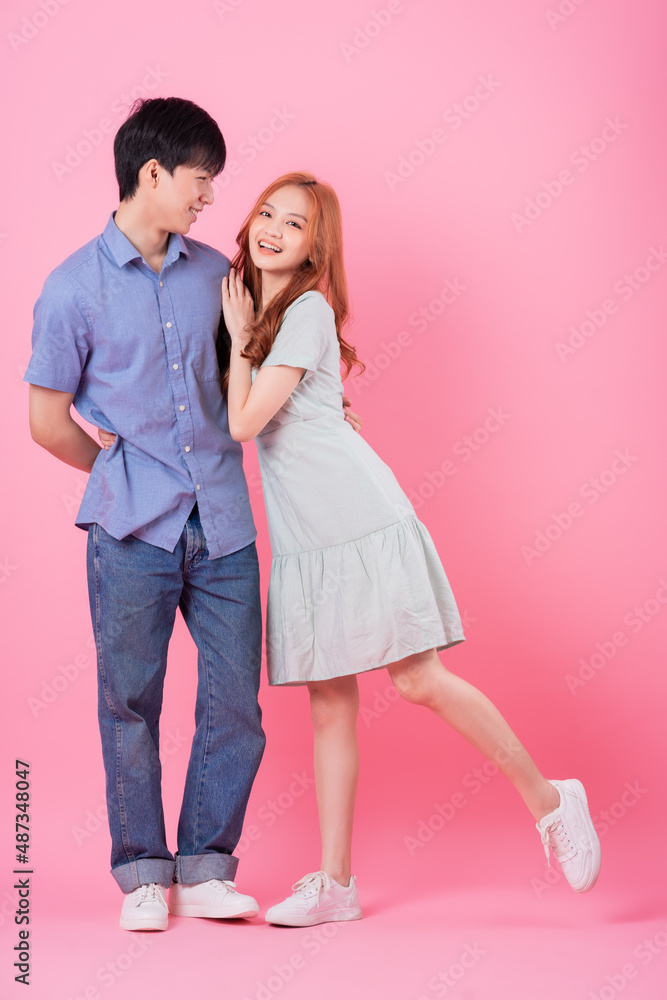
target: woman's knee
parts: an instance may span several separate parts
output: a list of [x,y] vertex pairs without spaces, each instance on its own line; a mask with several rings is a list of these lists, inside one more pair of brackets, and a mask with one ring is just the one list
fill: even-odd
[[424,653],[415,654],[389,666],[388,671],[395,687],[401,697],[410,703],[427,707],[432,707],[436,698],[436,673],[443,668],[435,650],[430,650]]
[[315,728],[323,728],[330,725],[345,722],[356,722],[359,705],[359,697],[356,676],[339,678],[320,682],[313,682],[308,685],[310,697],[311,717]]

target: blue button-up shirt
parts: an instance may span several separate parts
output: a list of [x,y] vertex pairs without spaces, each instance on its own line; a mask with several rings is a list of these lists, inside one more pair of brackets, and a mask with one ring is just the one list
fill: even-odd
[[75,252],[49,275],[34,310],[33,353],[24,378],[30,383],[73,394],[75,408],[88,422],[118,435],[110,451],[101,451],[94,464],[75,524],[84,529],[96,522],[118,540],[130,534],[172,552],[196,500],[211,559],[239,550],[254,541],[255,532],[242,465],[242,448],[229,434],[226,405],[221,393],[215,343],[221,311],[221,280],[230,267],[227,258],[209,246],[172,233],[160,275],[150,268],[115,223],[112,215],[102,235]]

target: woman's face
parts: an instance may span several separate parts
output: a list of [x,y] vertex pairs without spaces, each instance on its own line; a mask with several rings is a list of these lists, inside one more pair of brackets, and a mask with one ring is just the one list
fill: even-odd
[[257,268],[272,276],[288,278],[308,259],[307,226],[312,210],[312,202],[305,190],[292,184],[281,187],[271,194],[268,201],[261,205],[256,218],[252,221],[249,232],[249,247],[251,259]]

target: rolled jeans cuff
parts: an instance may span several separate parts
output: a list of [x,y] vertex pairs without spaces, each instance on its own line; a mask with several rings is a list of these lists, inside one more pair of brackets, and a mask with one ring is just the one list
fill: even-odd
[[173,880],[175,866],[174,861],[157,858],[144,858],[127,863],[112,869],[111,873],[124,894],[128,894],[144,884],[157,883],[168,889]]
[[174,881],[187,885],[198,884],[212,879],[229,880],[233,881],[236,874],[239,859],[232,855],[221,853],[208,853],[201,855],[183,856],[177,853],[175,857],[175,868]]

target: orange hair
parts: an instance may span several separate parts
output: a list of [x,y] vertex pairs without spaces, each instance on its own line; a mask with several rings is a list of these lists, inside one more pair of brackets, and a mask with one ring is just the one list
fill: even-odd
[[286,309],[304,292],[314,289],[321,291],[334,311],[336,330],[346,378],[355,365],[363,371],[365,367],[357,357],[354,347],[343,339],[341,331],[348,318],[348,292],[343,260],[341,211],[338,199],[333,189],[307,172],[292,172],[279,177],[262,192],[240,230],[236,240],[239,249],[231,265],[240,272],[253,298],[256,310],[261,309],[262,291],[262,272],[254,264],[249,253],[249,230],[261,207],[278,189],[290,184],[307,189],[314,208],[307,226],[308,258],[291,277],[286,287],[273,298],[262,313],[251,326],[251,336],[242,354],[258,368],[267,357],[278,333]]

